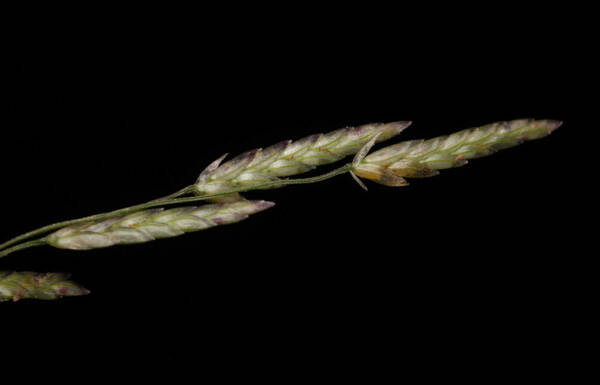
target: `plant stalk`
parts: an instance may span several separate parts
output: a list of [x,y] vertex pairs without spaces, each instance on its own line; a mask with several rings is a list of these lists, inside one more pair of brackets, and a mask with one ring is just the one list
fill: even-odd
[[46,241],[44,237],[39,239],[33,240],[21,243],[14,246],[1,251],[0,252],[0,258],[17,251],[25,249],[32,247],[46,245]]

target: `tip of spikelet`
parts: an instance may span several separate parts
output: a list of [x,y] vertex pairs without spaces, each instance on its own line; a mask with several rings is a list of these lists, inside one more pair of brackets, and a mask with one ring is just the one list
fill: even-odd
[[391,130],[394,134],[398,134],[407,128],[412,124],[412,121],[394,121],[396,122],[391,122],[386,124]]
[[523,134],[521,138],[523,141],[530,140],[539,139],[545,137],[549,135],[561,126],[564,123],[560,120],[545,119],[541,120],[531,120],[528,125],[524,127]]
[[262,201],[257,201],[256,209],[259,211],[265,210],[274,206],[275,204],[274,202],[261,200]]
[[548,126],[548,134],[552,133],[554,131],[564,124],[564,122],[559,120],[545,120],[545,121]]

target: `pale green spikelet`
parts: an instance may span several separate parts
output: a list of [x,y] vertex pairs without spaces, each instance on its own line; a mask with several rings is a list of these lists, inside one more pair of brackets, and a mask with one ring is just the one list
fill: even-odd
[[315,134],[296,141],[284,141],[266,148],[252,150],[242,154],[222,164],[224,156],[211,163],[200,175],[195,185],[196,194],[210,194],[229,190],[242,186],[255,185],[272,181],[282,177],[294,175],[309,171],[318,166],[336,162],[345,157],[354,154],[375,135],[379,135],[378,141],[386,140],[402,132],[412,122],[402,121],[400,122],[367,124],[362,126],[339,129],[326,134]]
[[499,150],[515,146],[525,141],[537,139],[547,136],[563,123],[555,120],[543,120],[521,119],[505,122],[498,122],[475,128],[466,129],[450,135],[438,137],[427,140],[415,140],[402,142],[376,151],[365,157],[355,168],[356,175],[390,186],[401,186],[407,184],[404,177],[410,178],[429,177],[439,174],[438,170],[461,166],[466,164],[468,160],[489,155]]
[[90,294],[88,290],[73,282],[68,280],[69,275],[64,273],[48,273],[22,272],[16,272],[0,271],[0,302],[10,300],[17,301],[20,299],[29,299],[52,300],[61,298],[67,296],[78,296]]
[[47,238],[47,243],[58,248],[82,250],[106,247],[121,244],[131,244],[147,242],[156,239],[174,237],[189,232],[203,230],[211,227],[238,222],[245,219],[250,215],[272,207],[274,203],[266,201],[254,200],[256,201],[244,200],[232,203],[208,204],[197,207],[180,207],[166,210],[160,209],[153,209],[145,210],[124,216],[119,216],[95,222],[88,222],[67,227],[50,234]]

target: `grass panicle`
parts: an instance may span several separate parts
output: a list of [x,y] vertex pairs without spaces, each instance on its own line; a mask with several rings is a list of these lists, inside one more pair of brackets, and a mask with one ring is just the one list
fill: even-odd
[[[426,140],[411,140],[388,146],[369,154],[373,145],[397,135],[409,126],[411,122],[398,122],[366,125],[341,129],[325,134],[312,135],[294,142],[285,141],[266,148],[246,152],[222,164],[224,156],[211,163],[200,175],[195,184],[156,200],[108,212],[51,224],[15,237],[0,245],[0,258],[17,251],[47,244],[62,249],[84,250],[108,247],[113,245],[141,243],[241,221],[250,215],[272,207],[275,203],[259,200],[246,200],[238,193],[288,185],[320,182],[348,172],[366,189],[359,176],[389,186],[405,186],[407,178],[421,178],[437,175],[439,170],[466,165],[468,160],[489,155],[499,150],[515,146],[526,141],[546,137],[563,123],[553,120],[520,119],[467,129],[448,135]],[[42,274],[30,272],[0,272],[0,301],[17,300],[24,298],[49,299],[88,294],[87,290],[67,279],[68,275],[57,273]],[[354,161],[324,174],[307,178],[282,178],[309,171],[318,166],[336,162],[352,154],[356,154]],[[211,200],[219,202],[199,206],[164,209],[164,206],[187,204],[204,200]],[[196,196],[181,198],[189,193]]]

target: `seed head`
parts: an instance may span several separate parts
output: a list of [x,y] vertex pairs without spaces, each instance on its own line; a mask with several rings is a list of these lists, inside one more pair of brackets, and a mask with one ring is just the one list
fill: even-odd
[[208,204],[197,207],[180,207],[166,210],[160,209],[145,210],[128,215],[115,217],[101,221],[84,223],[64,228],[48,236],[48,244],[58,248],[82,250],[107,247],[119,244],[131,244],[147,242],[157,239],[179,236],[187,232],[203,230],[211,227],[238,222],[245,219],[250,215],[272,207],[275,203],[266,201],[255,201],[243,200],[239,202],[215,204]]
[[52,300],[67,296],[78,296],[90,294],[88,290],[73,282],[68,280],[69,275],[64,273],[52,273],[16,272],[0,271],[0,302],[10,300],[17,301],[21,299],[31,299]]
[[499,122],[476,128],[466,129],[450,135],[438,137],[427,140],[416,140],[401,142],[376,151],[367,156],[356,166],[354,171],[356,175],[390,186],[402,186],[407,184],[404,178],[419,178],[435,176],[442,169],[462,166],[468,163],[468,160],[489,155],[499,150],[515,146],[528,140],[538,139],[548,135],[560,126],[562,122],[554,120],[542,120],[523,119],[504,122]]

